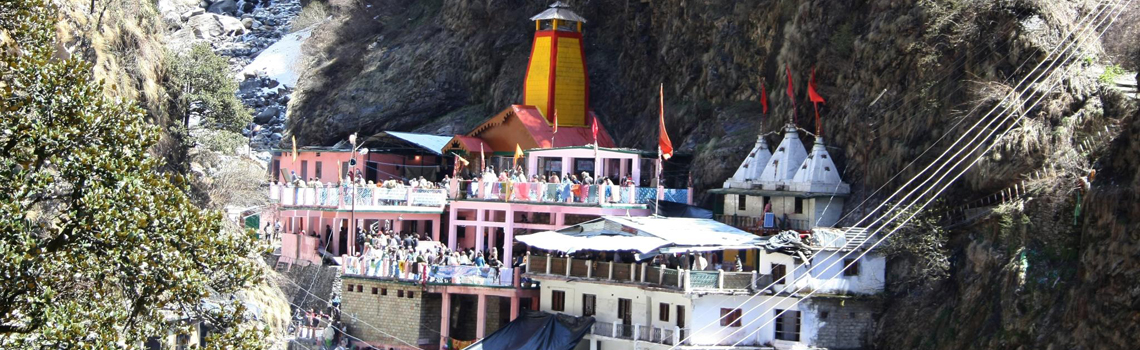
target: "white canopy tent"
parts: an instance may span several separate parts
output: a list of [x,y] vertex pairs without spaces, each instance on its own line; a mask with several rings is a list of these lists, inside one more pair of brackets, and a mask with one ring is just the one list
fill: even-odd
[[655,251],[665,252],[702,251],[756,248],[763,244],[766,239],[710,219],[658,217],[635,217],[607,216],[554,231],[545,231],[523,236],[515,236],[516,240],[536,248],[571,253],[581,250],[605,251],[632,250],[645,254]]

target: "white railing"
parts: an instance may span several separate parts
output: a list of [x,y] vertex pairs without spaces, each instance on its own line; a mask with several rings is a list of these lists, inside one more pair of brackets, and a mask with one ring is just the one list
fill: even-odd
[[377,187],[356,187],[354,192],[352,187],[289,187],[278,185],[271,185],[269,197],[273,203],[288,207],[312,207],[346,209],[352,208],[354,200],[357,209],[365,209],[377,207],[403,206],[418,207],[443,208],[447,201],[447,191],[443,189],[430,189],[414,187],[387,188]]
[[677,327],[662,327],[640,324],[626,324],[615,322],[606,322],[596,321],[592,327],[590,333],[594,335],[611,338],[642,341],[668,345],[674,345],[682,340],[681,335],[685,329]]
[[344,275],[408,281],[425,284],[442,284],[508,287],[513,285],[514,277],[514,269],[507,267],[500,268],[463,265],[458,266],[442,265],[435,265],[423,263],[418,264],[410,261],[400,261],[384,257],[380,258],[368,257],[345,257]]
[[565,203],[626,204],[647,204],[658,199],[688,203],[688,189],[672,189],[610,185],[584,185],[565,183],[507,182],[490,182],[461,181],[456,196],[461,199],[504,200],[523,202]]

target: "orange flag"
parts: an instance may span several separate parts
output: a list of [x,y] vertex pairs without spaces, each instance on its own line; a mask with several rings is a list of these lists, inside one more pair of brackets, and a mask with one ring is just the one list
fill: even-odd
[[523,151],[520,146],[520,145],[516,143],[516,150],[514,156],[514,166],[517,167],[518,165],[517,163],[520,158],[523,157]]
[[553,113],[553,131],[555,134],[558,130],[558,123],[557,110],[555,109]]
[[672,157],[674,151],[664,123],[664,113],[663,90],[663,84],[660,85],[660,107],[659,130],[659,152],[661,157],[666,160]]

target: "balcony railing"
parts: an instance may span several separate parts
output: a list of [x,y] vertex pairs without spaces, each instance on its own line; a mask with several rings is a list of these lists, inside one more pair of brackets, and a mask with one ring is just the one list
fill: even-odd
[[443,265],[421,264],[384,258],[374,258],[346,257],[343,274],[349,276],[378,278],[428,284],[469,285],[478,286],[509,287],[513,285],[514,277],[514,269],[508,267],[498,268],[463,265],[459,266]]
[[391,188],[371,187],[357,187],[354,192],[352,187],[289,187],[278,185],[270,185],[270,198],[272,203],[279,204],[283,206],[304,207],[315,207],[347,210],[352,208],[355,200],[355,209],[374,209],[382,207],[410,207],[442,209],[447,201],[447,191],[443,189],[429,189],[414,187]]
[[528,259],[526,273],[538,276],[553,276],[572,277],[644,285],[687,292],[693,291],[708,292],[756,292],[759,286],[768,286],[772,277],[754,272],[698,271],[679,269],[670,269],[663,266],[653,266],[643,263],[619,263],[547,256],[535,256]]
[[520,202],[604,204],[647,204],[658,199],[688,204],[688,189],[661,189],[649,187],[642,187],[607,185],[581,185],[564,183],[502,182],[482,182],[460,181],[456,199],[505,200]]
[[745,231],[751,232],[763,235],[775,234],[779,232],[781,225],[785,225],[789,229],[801,231],[805,231],[811,228],[810,221],[801,219],[788,219],[785,223],[781,223],[779,218],[774,215],[769,222],[765,222],[764,218],[750,216],[734,215],[716,214],[713,219],[718,221]]
[[681,341],[684,329],[677,327],[659,327],[650,325],[603,322],[598,321],[594,323],[590,333],[594,335],[611,338],[642,341],[668,345],[674,345]]

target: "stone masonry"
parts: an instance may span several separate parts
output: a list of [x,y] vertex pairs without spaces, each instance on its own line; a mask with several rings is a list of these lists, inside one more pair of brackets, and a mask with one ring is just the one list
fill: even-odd
[[426,294],[422,286],[405,283],[366,278],[343,276],[342,307],[344,314],[342,318],[346,324],[350,334],[372,344],[394,347],[401,349],[413,348],[406,343],[414,344],[416,348],[438,348],[439,329],[441,313],[441,298],[439,294]]
[[811,305],[807,307],[819,323],[819,327],[814,344],[815,346],[834,350],[869,349],[869,343],[873,330],[876,305],[871,301],[847,298],[835,298],[818,297],[810,299]]

